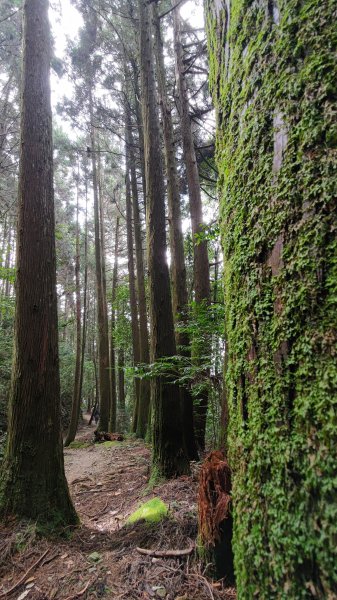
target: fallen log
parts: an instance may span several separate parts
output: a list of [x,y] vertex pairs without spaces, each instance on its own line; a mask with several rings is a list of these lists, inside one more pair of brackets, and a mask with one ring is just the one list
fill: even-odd
[[98,443],[106,441],[116,441],[120,442],[124,440],[124,438],[123,434],[119,433],[113,433],[103,432],[96,430],[94,432],[94,443]]

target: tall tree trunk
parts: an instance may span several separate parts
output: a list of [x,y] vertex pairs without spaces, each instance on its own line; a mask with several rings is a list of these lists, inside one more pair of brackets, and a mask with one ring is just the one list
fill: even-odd
[[[172,288],[173,292],[172,296],[173,314],[176,322],[182,322],[187,326],[188,318],[188,298],[182,226],[180,197],[178,176],[175,151],[174,134],[171,112],[171,108],[167,93],[163,46],[160,24],[157,8],[154,4],[153,9],[157,74],[159,98],[163,124],[164,143],[166,170],[170,237]],[[198,454],[194,431],[193,398],[189,389],[181,388],[181,393],[183,413],[184,435],[187,449],[190,460],[198,460]],[[188,333],[178,330],[176,332],[176,342],[180,353],[187,357],[190,356],[190,339]]]
[[[5,265],[5,270],[9,271],[11,265],[12,243],[12,229],[11,222],[9,219],[8,235],[6,252]],[[8,276],[7,275],[5,282],[5,292],[4,296],[8,298],[10,294],[10,280]]]
[[[120,347],[118,350],[118,426],[121,431],[127,428],[126,416],[125,407],[125,378],[124,374],[125,360],[125,354],[124,347]],[[122,302],[122,308],[118,307],[118,318],[120,317],[124,320],[124,299]]]
[[114,257],[113,278],[112,282],[111,319],[110,366],[111,374],[111,385],[112,393],[111,400],[110,423],[109,431],[116,431],[117,407],[116,380],[116,362],[115,339],[115,306],[117,286],[118,264],[119,240],[119,217],[116,218],[115,240]]
[[[184,71],[183,50],[181,35],[181,25],[179,11],[177,7],[173,11],[174,33],[174,41],[176,64],[176,73],[179,101],[180,118],[183,144],[183,151],[187,177],[193,241],[194,261],[194,285],[196,308],[196,317],[209,303],[211,298],[208,254],[206,241],[197,238],[203,234],[203,218],[200,183],[190,117],[188,93]],[[200,448],[204,449],[207,411],[208,403],[208,395],[205,391],[199,397],[195,409],[195,424],[197,441]],[[210,343],[207,344],[207,340],[203,340],[201,344],[194,344],[193,353],[196,359],[202,354],[210,353]],[[172,6],[176,6],[176,0],[172,0]]]
[[97,160],[98,187],[99,205],[99,224],[101,252],[101,268],[102,288],[103,310],[104,329],[107,334],[107,342],[109,354],[108,356],[109,366],[108,370],[109,384],[109,428],[115,421],[116,408],[115,379],[115,373],[110,369],[111,363],[109,341],[109,324],[107,302],[106,266],[105,230],[104,217],[104,192],[103,175],[101,165],[101,160],[100,147],[98,143],[96,147],[98,159]]
[[24,21],[23,46],[23,74],[19,192],[19,210],[17,258],[15,349],[9,417],[8,441],[0,482],[0,515],[5,516],[14,514],[37,520],[49,529],[77,523],[77,517],[71,501],[64,472],[60,414],[60,390],[59,369],[54,219],[52,130],[49,76],[51,45],[48,17],[48,3],[44,0],[26,0],[23,7]]
[[[132,340],[133,354],[133,364],[136,365],[140,362],[140,344],[137,299],[135,279],[134,262],[133,242],[132,219],[132,207],[130,181],[130,159],[128,145],[126,145],[126,177],[125,181],[126,187],[126,215],[127,237],[128,266],[131,319]],[[132,428],[133,432],[136,433],[140,406],[140,397],[141,387],[139,378],[135,378],[135,401]]]
[[234,528],[234,552],[239,598],[332,598],[336,596],[335,538],[337,440],[336,417],[337,379],[337,270],[336,117],[336,91],[332,82],[336,80],[336,2],[299,2],[269,0],[247,3],[236,0],[229,2],[206,2],[212,87],[217,117],[217,164],[219,172],[224,260],[226,339],[227,343],[227,397],[229,413],[228,443],[235,495]]
[[[7,214],[4,219],[2,235],[3,235],[2,239],[2,243],[0,259],[0,266],[3,267],[5,266],[5,262],[7,242],[8,222]],[[4,295],[5,291],[6,279],[2,277],[1,285],[1,289],[0,293],[1,299]],[[2,316],[4,315],[0,315],[0,319]]]
[[145,165],[144,138],[142,115],[140,100],[139,79],[139,73],[137,63],[135,59],[131,59],[131,64],[133,76],[134,93],[135,105],[134,103],[137,124],[139,145],[140,159],[141,172],[142,180],[142,188],[145,207],[146,212],[146,188]]
[[[126,102],[126,139],[128,147],[131,180],[132,202],[136,262],[137,284],[137,290],[139,314],[139,329],[140,339],[139,344],[140,362],[144,364],[149,364],[150,360],[149,355],[149,347],[147,317],[147,305],[145,288],[143,250],[139,203],[137,181],[135,165],[134,142],[132,132],[132,125],[130,109],[128,102]],[[144,379],[139,382],[140,386],[139,402],[137,414],[136,433],[138,437],[145,438],[148,424],[150,404],[150,385],[148,380]]]
[[108,431],[109,425],[110,401],[109,349],[109,343],[106,304],[106,297],[104,293],[104,281],[102,269],[102,249],[100,220],[100,202],[98,184],[97,162],[96,155],[96,145],[94,121],[92,91],[90,87],[89,92],[89,106],[91,126],[90,128],[93,190],[94,202],[95,251],[96,273],[97,301],[98,346],[99,370],[99,382],[100,408],[99,429],[102,431]]
[[77,198],[76,221],[76,246],[75,269],[75,280],[76,302],[76,356],[73,393],[72,406],[70,421],[68,432],[64,444],[67,447],[75,438],[78,426],[80,411],[81,398],[80,391],[81,359],[81,306],[80,273],[80,253],[79,230],[79,172],[77,175]]
[[[165,357],[175,355],[176,351],[169,274],[166,252],[165,210],[159,122],[156,102],[150,9],[146,0],[139,0],[141,76],[141,93],[144,136],[146,179],[146,195],[147,240],[151,331],[150,338],[151,362]],[[183,437],[182,414],[179,387],[163,375],[154,378],[152,386],[153,440],[153,464],[160,474],[169,477],[188,472],[189,467]]]
[[[79,384],[79,397],[82,398],[82,393],[84,374],[85,354],[87,331],[87,314],[88,310],[87,303],[88,274],[88,197],[87,188],[88,182],[86,165],[85,168],[85,197],[86,201],[85,212],[85,228],[84,251],[84,280],[83,284],[84,288],[83,293],[83,314],[82,335],[81,358],[81,362]],[[87,408],[90,409],[90,401],[88,398]]]
[[119,419],[119,427],[124,428],[125,426],[125,379],[124,375],[125,359],[125,353],[123,348],[118,349],[118,397]]

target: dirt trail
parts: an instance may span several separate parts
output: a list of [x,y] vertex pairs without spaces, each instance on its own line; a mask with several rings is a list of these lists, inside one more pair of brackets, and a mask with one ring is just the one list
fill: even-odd
[[[80,447],[64,449],[67,478],[74,503],[82,524],[66,541],[38,539],[32,526],[15,525],[10,528],[0,527],[0,598],[23,600],[87,600],[97,598],[121,600],[160,600],[229,600],[236,597],[233,589],[223,589],[222,583],[214,583],[204,576],[203,568],[195,552],[188,556],[173,558],[156,558],[139,554],[137,547],[166,550],[188,548],[195,542],[197,530],[196,515],[196,481],[192,476],[162,483],[149,491],[148,485],[150,470],[150,450],[144,443],[134,440],[103,444],[91,444],[94,428],[84,424],[75,439]],[[138,523],[133,525],[125,524],[128,517],[141,503],[158,496],[169,505],[169,516],[159,524]],[[28,573],[26,572],[40,559],[40,563]]]

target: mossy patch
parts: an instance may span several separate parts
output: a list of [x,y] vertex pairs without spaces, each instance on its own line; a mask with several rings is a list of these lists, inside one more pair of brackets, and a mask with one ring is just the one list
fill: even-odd
[[160,498],[156,497],[141,505],[139,507],[135,512],[131,514],[127,520],[127,524],[132,524],[142,520],[144,520],[150,523],[156,523],[160,521],[167,516],[168,512],[168,507]]
[[106,441],[102,443],[103,446],[107,448],[115,447],[116,446],[120,445],[120,442],[114,441]]
[[72,442],[71,442],[68,447],[70,449],[78,449],[87,448],[91,445],[89,442],[79,441],[80,440],[76,440]]

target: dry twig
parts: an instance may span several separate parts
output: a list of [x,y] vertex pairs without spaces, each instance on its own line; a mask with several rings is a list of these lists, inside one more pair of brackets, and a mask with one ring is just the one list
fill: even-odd
[[93,579],[88,581],[84,588],[75,594],[67,597],[65,600],[74,600],[79,597],[85,594],[85,593],[90,586],[91,585],[95,582],[98,576],[98,575],[93,578]]

